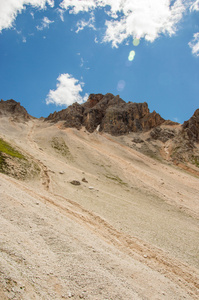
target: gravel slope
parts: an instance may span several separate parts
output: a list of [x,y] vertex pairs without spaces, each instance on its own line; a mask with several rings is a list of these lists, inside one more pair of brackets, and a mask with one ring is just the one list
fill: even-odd
[[[114,138],[109,135],[96,133],[90,134],[83,130],[68,129],[60,130],[59,125],[54,125],[38,120],[32,120],[27,123],[14,124],[3,117],[0,122],[0,136],[28,155],[40,168],[42,172],[33,179],[20,181],[0,173],[0,227],[0,299],[7,299],[115,299],[198,299],[199,295],[199,232],[198,228],[199,208],[199,178],[170,165],[144,155],[129,147],[132,139],[132,134],[123,138]],[[79,186],[70,183],[74,180],[79,181]]]

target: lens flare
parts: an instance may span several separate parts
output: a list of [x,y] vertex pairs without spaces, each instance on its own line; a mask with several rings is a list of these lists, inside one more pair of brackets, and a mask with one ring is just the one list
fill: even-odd
[[124,80],[120,80],[117,85],[117,90],[119,91],[123,91],[124,87],[125,89],[126,82]]
[[135,38],[134,40],[133,38],[133,44],[134,46],[138,46],[140,43],[140,39],[139,38]]
[[131,51],[130,52],[128,58],[129,61],[133,61],[133,60],[135,56],[135,51],[133,50]]

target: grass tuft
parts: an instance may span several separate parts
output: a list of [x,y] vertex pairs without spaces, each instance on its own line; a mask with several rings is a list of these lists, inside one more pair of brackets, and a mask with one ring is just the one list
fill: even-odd
[[113,175],[105,175],[106,177],[107,178],[112,180],[122,185],[123,185],[127,186],[127,182],[126,184],[122,179],[117,176]]
[[4,160],[3,159],[2,155],[3,153],[13,157],[16,157],[20,159],[25,159],[25,157],[19,152],[6,142],[2,139],[0,137],[0,162]]

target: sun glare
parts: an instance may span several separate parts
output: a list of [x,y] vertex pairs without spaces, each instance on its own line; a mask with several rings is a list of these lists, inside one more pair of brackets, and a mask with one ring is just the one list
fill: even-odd
[[128,58],[129,61],[133,61],[133,60],[135,56],[135,51],[133,50],[131,51],[130,52]]
[[133,44],[134,46],[138,46],[140,43],[140,39],[136,38],[134,39],[133,40]]

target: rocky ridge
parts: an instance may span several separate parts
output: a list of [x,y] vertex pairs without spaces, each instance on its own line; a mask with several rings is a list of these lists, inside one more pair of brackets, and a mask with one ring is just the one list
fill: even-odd
[[[129,102],[127,103],[118,96],[109,93],[105,95],[101,94],[91,94],[86,103],[82,104],[75,103],[67,108],[49,115],[45,120],[52,122],[64,121],[63,128],[74,127],[78,129],[85,127],[87,131],[91,133],[96,131],[108,133],[114,136],[119,136],[133,132],[139,135],[145,132],[151,132],[147,142],[143,143],[139,150],[147,154],[149,153],[150,144],[155,140],[160,142],[158,152],[165,158],[179,164],[179,162],[190,162],[198,167],[199,163],[199,153],[197,145],[199,140],[199,108],[189,120],[184,122],[183,125],[168,120],[164,120],[156,111],[150,112],[147,103],[137,103]],[[134,141],[141,141],[140,137],[136,137]],[[166,150],[166,154],[161,154],[165,152]]]
[[63,127],[74,127],[79,129],[83,126],[91,133],[97,129],[97,131],[109,133],[114,136],[125,134],[130,132],[145,131],[162,124],[165,120],[157,113],[154,111],[150,113],[147,102],[141,103],[137,103],[129,102],[127,103],[118,96],[120,95],[115,96],[109,93],[105,95],[99,94],[91,94],[88,99],[87,102],[81,105],[77,103],[75,103],[67,108],[59,112],[55,112],[49,115],[46,121],[56,122],[61,120],[65,122]]
[[[43,121],[54,123],[61,122],[61,128],[75,128],[79,130],[84,127],[90,133],[96,131],[101,133],[105,132],[115,136],[120,136],[135,132],[136,135],[133,141],[134,145],[138,144],[142,145],[135,149],[147,154],[152,153],[149,150],[152,144],[156,141],[156,146],[155,155],[178,164],[181,163],[190,163],[198,168],[199,164],[199,109],[197,109],[191,118],[183,123],[182,125],[168,120],[164,120],[156,111],[150,112],[146,102],[140,103],[126,102],[119,97],[109,93],[105,95],[101,94],[91,94],[86,102],[82,104],[75,103],[60,111],[51,114]],[[0,100],[0,116],[7,116],[14,121],[27,121],[33,118],[28,113],[25,108],[15,101],[11,99],[6,101]],[[148,138],[143,140],[142,134],[148,132]]]
[[192,117],[189,120],[184,122],[182,128],[183,126],[183,130],[184,136],[185,138],[193,141],[194,142],[199,142],[199,109],[197,109],[194,113]]
[[20,120],[27,121],[31,119],[32,118],[28,113],[26,109],[18,102],[12,99],[5,101],[1,99],[0,104],[0,117],[5,116],[10,116],[13,120],[18,121],[20,117]]

